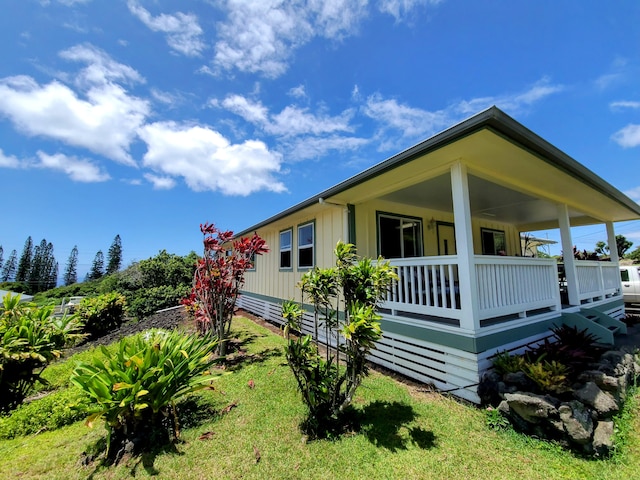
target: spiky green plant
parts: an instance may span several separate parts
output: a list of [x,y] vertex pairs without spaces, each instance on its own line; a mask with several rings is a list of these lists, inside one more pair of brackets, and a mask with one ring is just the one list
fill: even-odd
[[40,375],[50,361],[61,356],[61,349],[80,337],[81,322],[75,315],[58,318],[52,317],[54,306],[39,308],[33,304],[20,302],[20,297],[6,294],[0,307],[0,411],[10,409],[20,404],[36,381],[42,381]]
[[108,458],[116,460],[119,450],[131,442],[137,451],[143,450],[150,444],[162,444],[178,437],[179,433],[177,413],[175,403],[177,399],[192,392],[205,388],[220,375],[212,375],[208,371],[214,360],[212,352],[217,342],[209,336],[202,337],[184,334],[178,331],[152,330],[121,340],[113,353],[102,346],[102,355],[96,355],[90,363],[81,363],[74,370],[70,381],[82,389],[89,399],[81,406],[89,415],[87,423],[90,427],[97,421],[104,420],[107,432]]

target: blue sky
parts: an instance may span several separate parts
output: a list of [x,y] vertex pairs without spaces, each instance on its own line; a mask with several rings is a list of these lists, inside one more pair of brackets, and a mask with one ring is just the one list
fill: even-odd
[[[13,248],[20,256],[26,237],[52,242],[61,273],[74,244],[79,248],[79,273],[82,279],[98,250],[107,251],[116,233],[121,236],[125,264],[153,256],[163,249],[180,255],[202,250],[199,224],[208,221],[237,232],[321,191],[483,109],[494,104],[639,202],[640,198],[640,1],[581,1],[343,0],[278,1],[274,0],[6,0],[0,22],[0,183],[5,206],[0,238],[5,260]],[[603,226],[574,231],[577,248],[592,249],[596,241],[607,239]],[[616,225],[618,231],[640,246],[640,222]]]

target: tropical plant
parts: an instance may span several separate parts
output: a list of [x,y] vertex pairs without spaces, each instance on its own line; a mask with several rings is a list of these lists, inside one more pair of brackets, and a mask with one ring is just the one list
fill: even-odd
[[116,292],[112,292],[92,297],[83,298],[76,310],[77,313],[84,322],[84,329],[86,333],[94,337],[98,337],[118,328],[123,323],[126,305],[125,297],[121,294]]
[[74,315],[57,318],[52,317],[53,307],[39,308],[32,304],[20,303],[20,296],[8,294],[3,299],[2,307],[0,307],[0,410],[8,410],[20,404],[36,381],[42,381],[40,375],[49,362],[55,358],[60,357],[62,348],[80,338],[81,321]]
[[212,352],[216,344],[216,339],[210,336],[202,337],[187,335],[178,331],[151,330],[145,333],[122,339],[112,353],[106,347],[101,348],[102,355],[95,355],[92,362],[77,364],[70,381],[82,389],[87,400],[79,406],[89,415],[86,424],[91,427],[96,421],[104,420],[107,432],[108,458],[116,461],[120,452],[130,441],[137,452],[154,445],[162,445],[179,436],[179,425],[175,401],[185,395],[207,387],[217,375],[208,374],[208,370],[213,362]]
[[520,371],[524,371],[524,368],[527,362],[526,358],[522,355],[511,355],[508,351],[504,351],[497,354],[493,359],[493,366],[497,373],[502,375],[510,373],[515,373]]
[[230,329],[237,297],[244,283],[245,272],[254,265],[255,257],[269,251],[265,241],[256,233],[251,238],[245,237],[233,240],[233,232],[220,230],[210,223],[199,225],[204,238],[204,254],[196,266],[191,293],[183,302],[194,315],[198,332],[202,334],[214,334],[218,339],[217,354],[223,357],[226,353],[227,339]]
[[[322,269],[317,267],[304,274],[299,285],[302,291],[303,299],[308,298],[314,307],[313,334],[294,338],[291,332],[300,331],[301,306],[291,301],[283,303],[282,315],[285,320],[286,356],[308,410],[308,415],[302,427],[311,436],[326,436],[341,429],[344,418],[343,414],[351,403],[356,390],[368,372],[366,357],[382,334],[375,309],[397,277],[389,263],[380,259],[375,263],[370,259],[357,257],[354,245],[339,242],[335,248],[336,267]],[[320,332],[323,332],[324,356],[319,352]]]
[[549,361],[542,358],[537,361],[525,364],[524,373],[538,386],[543,393],[561,394],[569,391],[570,387],[568,381],[568,377],[569,371],[568,367],[554,360]]

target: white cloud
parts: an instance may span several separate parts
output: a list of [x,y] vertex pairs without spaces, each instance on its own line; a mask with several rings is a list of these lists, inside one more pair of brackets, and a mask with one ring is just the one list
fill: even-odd
[[[399,103],[396,99],[387,99],[379,94],[374,94],[368,97],[363,107],[363,113],[378,123],[377,137],[380,151],[400,148],[410,141],[422,139],[434,134],[452,124],[489,107],[495,105],[511,114],[520,113],[550,95],[562,91],[564,86],[550,84],[548,79],[542,79],[523,92],[498,96],[480,97],[451,104],[445,108],[431,111],[414,107]],[[359,98],[360,93],[355,91],[354,101]]]
[[609,104],[610,108],[615,109],[629,108],[634,109],[640,109],[640,101],[616,101]]
[[348,124],[354,115],[354,110],[346,110],[338,116],[331,116],[320,114],[309,113],[308,109],[294,106],[286,106],[280,113],[273,115],[270,122],[265,126],[265,130],[272,134],[286,137],[306,134],[319,135],[341,131],[350,132],[354,129]]
[[528,107],[553,94],[563,91],[565,87],[557,84],[551,84],[549,79],[545,77],[535,83],[524,92],[477,98],[467,101],[462,101],[457,104],[452,106],[452,109],[465,115],[469,115],[474,114],[493,105],[495,105],[511,114],[515,114],[520,113]]
[[149,111],[148,103],[135,97],[129,96],[123,88],[114,84],[107,84],[90,88],[86,95],[86,99],[79,98],[70,88],[56,81],[42,86],[29,76],[17,76],[0,79],[0,114],[10,119],[19,130],[30,136],[43,136],[55,139],[70,145],[84,148],[127,165],[136,165],[128,151],[130,143],[134,140],[136,130],[143,122]]
[[143,126],[139,132],[140,137],[147,143],[148,149],[143,159],[143,165],[164,176],[182,177],[187,185],[195,191],[219,191],[227,195],[247,195],[262,190],[278,192],[286,191],[284,185],[273,176],[280,171],[281,159],[279,154],[270,151],[265,144],[259,141],[251,140],[238,144],[231,144],[224,136],[208,127],[179,124],[172,122],[159,122]]
[[302,108],[292,105],[286,107],[280,112],[276,114],[270,114],[267,108],[258,101],[254,101],[239,95],[230,95],[221,102],[214,100],[209,103],[213,106],[220,106],[240,116],[247,121],[261,128],[267,133],[282,137],[289,137],[309,134],[316,135],[321,135],[340,131],[349,132],[353,131],[350,122],[355,112],[351,109],[346,110],[336,117],[320,113],[310,113],[308,108]]
[[159,190],[168,190],[174,188],[177,182],[171,177],[154,175],[147,173],[143,175],[146,180],[153,184],[154,189]]
[[380,0],[378,3],[378,7],[381,12],[390,14],[398,21],[408,14],[418,6],[427,5],[438,5],[443,0]]
[[303,99],[307,98],[307,96],[304,85],[300,85],[298,86],[290,89],[288,93],[288,94],[294,98]]
[[199,56],[206,47],[202,38],[203,31],[199,24],[196,15],[189,13],[161,14],[155,17],[151,15],[149,11],[139,5],[137,1],[133,0],[129,0],[127,3],[130,12],[143,22],[152,31],[165,33],[169,47],[179,53],[189,56]]
[[628,148],[640,146],[640,124],[630,124],[625,127],[614,134],[610,137],[617,143],[624,148]]
[[287,144],[287,158],[290,160],[303,160],[321,158],[333,151],[339,152],[352,151],[356,150],[370,143],[369,139],[354,137],[346,137],[334,135],[327,137],[306,137],[298,138]]
[[66,50],[61,51],[59,55],[64,59],[87,64],[77,77],[76,83],[81,87],[86,88],[92,86],[109,84],[113,82],[134,83],[144,83],[144,79],[136,70],[129,66],[120,63],[114,60],[104,51],[89,44],[77,45]]
[[89,160],[76,158],[76,157],[59,154],[50,155],[38,150],[37,155],[40,161],[36,166],[42,168],[57,170],[65,173],[74,181],[86,183],[102,182],[110,179],[110,176],[99,167]]
[[639,203],[640,203],[640,186],[631,189],[624,192],[628,197]]
[[268,77],[278,77],[287,70],[289,58],[295,50],[317,36],[338,40],[356,33],[358,25],[367,14],[367,0],[313,0],[306,2],[299,0],[285,2],[281,0],[262,0],[258,2],[249,2],[242,0],[231,0],[224,5],[228,12],[228,18],[218,26],[219,37],[215,47],[214,65],[227,71],[236,68],[241,71],[263,74]]
[[85,148],[93,152],[127,165],[136,165],[129,153],[129,147],[136,135],[136,131],[150,113],[149,102],[130,95],[119,83],[144,83],[144,78],[134,69],[116,61],[103,51],[85,43],[60,52],[60,56],[67,60],[86,64],[74,78],[78,92],[57,80],[46,84],[39,84],[30,76],[14,76],[0,79],[0,114],[11,120],[17,129],[30,136],[42,136],[58,140],[68,145]]
[[268,109],[261,104],[261,102],[256,102],[239,95],[230,95],[221,102],[214,101],[210,103],[214,106],[220,106],[240,116],[248,122],[264,126],[264,125],[268,124]]
[[5,155],[2,149],[0,149],[0,168],[21,168],[21,162],[14,156],[9,156]]

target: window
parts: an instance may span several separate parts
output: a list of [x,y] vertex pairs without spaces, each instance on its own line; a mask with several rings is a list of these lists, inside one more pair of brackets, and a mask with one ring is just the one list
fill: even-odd
[[314,265],[314,223],[307,223],[309,224],[302,225],[298,227],[298,268],[312,268]]
[[504,231],[481,228],[482,246],[482,251],[484,255],[506,255],[506,239]]
[[379,251],[380,255],[386,258],[401,258],[421,256],[423,248],[422,243],[422,222],[420,219],[383,214],[378,213],[378,227]]
[[288,269],[292,268],[291,258],[292,252],[292,228],[284,231],[280,232],[280,269]]
[[621,270],[620,271],[621,277],[621,281],[624,282],[629,282],[630,280],[629,270],[623,269]]

